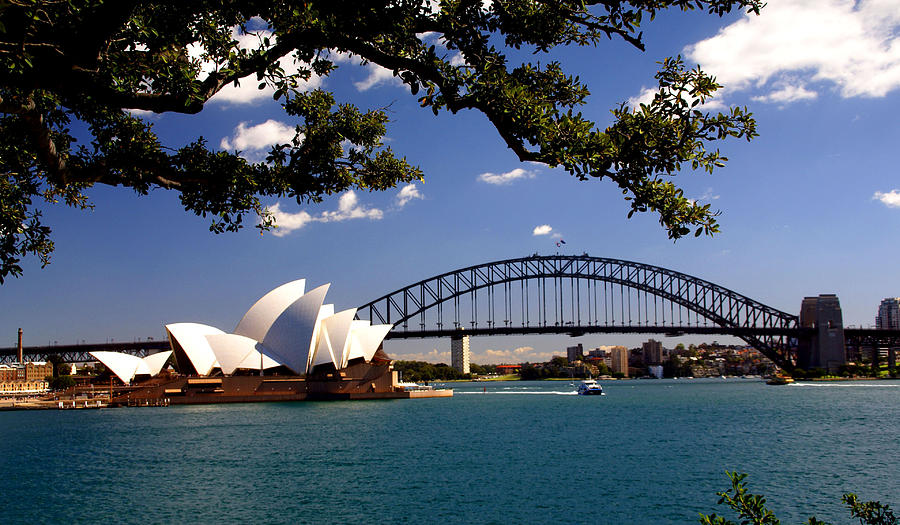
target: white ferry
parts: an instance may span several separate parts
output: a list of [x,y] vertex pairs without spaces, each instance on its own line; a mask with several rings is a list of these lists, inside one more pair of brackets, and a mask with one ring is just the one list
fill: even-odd
[[598,384],[596,380],[590,379],[581,382],[578,388],[577,393],[580,395],[604,395],[602,387]]

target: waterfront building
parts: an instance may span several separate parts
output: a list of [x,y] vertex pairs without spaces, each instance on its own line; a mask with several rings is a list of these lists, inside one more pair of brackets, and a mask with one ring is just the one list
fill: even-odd
[[900,298],[885,298],[879,306],[875,321],[875,327],[878,329],[900,329]]
[[599,348],[594,348],[588,352],[588,356],[592,358],[598,359],[604,363],[606,367],[611,369],[612,366],[611,361],[611,355],[608,350]]
[[567,347],[567,359],[569,363],[573,363],[576,361],[582,360],[584,357],[583,346],[580,342],[579,344],[575,346]]
[[662,343],[651,338],[650,340],[642,344],[643,357],[643,361],[646,366],[658,365],[663,363],[663,350]]
[[0,382],[10,382],[24,379],[25,370],[21,365],[13,366],[4,364],[0,364]]
[[627,348],[623,346],[614,346],[609,351],[611,355],[611,370],[615,373],[623,373],[626,377],[629,376],[628,369],[628,358],[629,352]]
[[821,368],[831,371],[837,370],[841,365],[846,364],[842,318],[842,312],[838,297],[833,294],[821,294],[816,297],[807,297],[803,299],[799,319],[800,328],[815,328],[812,337],[801,337],[798,342],[798,366],[805,369],[814,368]]
[[45,381],[0,381],[0,395],[24,395],[41,394],[46,393],[49,389],[49,384]]
[[608,357],[608,353],[607,350],[600,348],[594,348],[588,352],[588,356],[594,357],[598,357],[603,358]]
[[470,343],[468,335],[455,335],[451,337],[451,366],[462,374],[466,374],[470,373]]
[[173,353],[181,371],[187,375],[205,377],[218,374],[230,376],[242,370],[261,372],[270,369],[281,369],[295,375],[307,375],[317,367],[338,370],[346,368],[350,361],[361,359],[371,361],[392,325],[371,325],[369,321],[355,320],[356,308],[335,313],[334,305],[324,304],[325,293],[330,285],[326,284],[306,293],[303,279],[280,286],[265,295],[248,310],[231,335],[213,326],[194,323],[173,323],[165,326],[172,350],[141,358],[118,352],[90,352],[125,384],[129,384],[138,376],[157,376]]
[[502,365],[496,365],[496,367],[498,374],[503,375],[515,374],[520,373],[521,369],[521,364],[513,365],[506,365],[500,364]]
[[53,376],[53,367],[52,363],[39,361],[37,362],[29,362],[22,364],[4,365],[0,365],[0,381],[42,381],[49,376]]
[[0,365],[0,394],[10,395],[33,394],[47,392],[48,384],[45,378],[53,376],[53,364],[42,361],[36,361],[9,365]]
[[[127,387],[117,389],[118,395],[109,401],[113,404],[134,404],[155,406],[159,403],[185,404],[342,399],[403,399],[429,397],[452,397],[452,389],[408,389],[401,385],[390,358],[382,349],[382,343],[393,324],[372,325],[370,321],[356,319],[356,308],[337,312],[333,304],[324,304],[328,283],[305,293],[305,279],[282,285],[263,296],[244,315],[232,334],[214,327],[195,323],[173,323],[166,326],[171,351],[140,358],[126,354],[93,352]],[[156,376],[173,355],[180,373],[130,384],[137,376]]]
[[46,377],[54,375],[53,364],[48,362],[40,361],[28,362],[24,364],[25,374],[24,379],[31,382],[40,381],[44,381]]
[[207,376],[217,370],[228,377],[241,370],[254,371],[264,374],[265,370],[282,369],[299,376],[311,374],[317,367],[321,370],[339,370],[347,367],[350,362],[361,358],[368,362],[373,358],[392,325],[372,325],[369,321],[355,320],[356,308],[335,312],[334,304],[323,304],[330,283],[305,292],[305,278],[282,285],[269,292],[255,303],[244,315],[232,333],[227,333],[215,327],[194,323],[177,323],[165,325],[170,343],[180,370],[190,375]]

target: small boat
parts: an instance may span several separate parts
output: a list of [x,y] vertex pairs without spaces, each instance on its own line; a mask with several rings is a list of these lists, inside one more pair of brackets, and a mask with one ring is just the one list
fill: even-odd
[[794,382],[793,378],[789,376],[774,376],[765,382],[768,385],[784,385],[789,384]]
[[602,387],[598,384],[596,380],[590,379],[581,382],[579,386],[577,391],[578,395],[604,395]]

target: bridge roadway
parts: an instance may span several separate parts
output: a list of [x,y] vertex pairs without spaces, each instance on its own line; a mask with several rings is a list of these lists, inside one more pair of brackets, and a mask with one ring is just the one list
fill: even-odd
[[810,328],[767,328],[704,326],[620,326],[593,325],[589,326],[514,326],[482,328],[467,328],[463,331],[451,329],[409,330],[392,330],[385,339],[406,339],[448,337],[463,335],[473,336],[488,335],[564,334],[574,337],[597,333],[637,334],[662,335],[669,337],[677,337],[690,334],[706,335],[755,336],[766,336],[795,338],[803,334],[811,334],[814,330]]
[[[726,335],[738,337],[751,335],[760,336],[783,336],[793,339],[810,332],[814,329],[786,329],[742,328],[711,326],[549,326],[545,327],[506,327],[466,329],[464,333],[471,336],[498,335],[562,334],[575,337],[595,333],[646,334],[673,337],[688,335]],[[71,345],[32,346],[23,348],[23,358],[27,361],[45,361],[57,355],[63,362],[81,362],[94,361],[89,352],[97,351],[110,351],[123,352],[138,356],[143,356],[170,349],[168,340],[155,341],[112,343],[94,343]],[[844,332],[848,347],[858,348],[900,348],[900,330],[845,328]],[[459,330],[435,330],[409,331],[395,330],[388,334],[387,339],[407,339],[449,337],[460,334]],[[17,347],[0,348],[0,364],[11,364],[17,361]]]

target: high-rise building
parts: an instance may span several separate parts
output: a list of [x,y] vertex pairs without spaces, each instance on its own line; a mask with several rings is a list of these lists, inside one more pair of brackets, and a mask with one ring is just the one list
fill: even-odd
[[608,357],[608,353],[606,349],[598,348],[594,348],[588,352],[588,355],[592,357]]
[[651,338],[650,340],[642,344],[644,366],[648,366],[663,364],[663,350],[662,343]]
[[822,368],[830,371],[836,370],[846,362],[842,313],[839,300],[835,294],[820,294],[819,296],[807,297],[802,300],[799,321],[800,328],[811,328],[815,329],[813,334],[800,338],[798,342],[798,354],[797,365],[801,368]]
[[579,360],[583,360],[584,355],[583,348],[582,344],[580,342],[577,346],[567,347],[567,359],[569,363]]
[[609,351],[611,355],[611,368],[614,373],[619,372],[623,373],[627,378],[628,374],[628,355],[629,353],[627,348],[623,346],[614,346]]
[[876,329],[900,329],[900,298],[885,298],[880,305],[875,320]]
[[451,336],[451,366],[461,373],[466,374],[470,373],[470,344],[468,335]]

